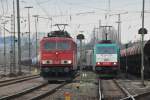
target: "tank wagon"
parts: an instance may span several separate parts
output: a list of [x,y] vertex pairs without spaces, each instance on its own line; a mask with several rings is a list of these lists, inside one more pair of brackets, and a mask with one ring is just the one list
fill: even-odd
[[[121,50],[121,61],[120,59],[121,63],[121,68],[124,72],[126,71],[132,74],[139,75],[140,75],[141,71],[141,45],[140,43],[136,43],[129,47]],[[144,49],[143,47],[144,53],[144,73],[145,77],[149,77],[150,75],[150,40],[146,41],[144,43]]]
[[77,45],[70,36],[67,31],[53,31],[49,33],[48,32],[48,37],[44,37],[40,42],[40,52],[39,50],[40,58],[39,56],[40,60],[41,74],[41,76],[45,79],[50,80],[48,81],[55,80],[69,80],[75,75],[77,68]]

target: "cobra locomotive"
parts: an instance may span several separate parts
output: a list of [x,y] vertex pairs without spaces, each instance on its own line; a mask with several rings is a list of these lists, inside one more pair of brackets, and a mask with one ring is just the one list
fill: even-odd
[[53,31],[49,33],[48,32],[48,37],[44,37],[40,42],[40,61],[41,71],[41,75],[44,79],[53,80],[69,80],[75,75],[77,68],[77,45],[70,36],[67,31]]
[[112,42],[108,40],[103,40],[105,41],[102,41],[98,43],[95,44],[94,49],[94,64],[95,68],[93,69],[97,72],[100,73],[101,76],[109,76],[116,75],[118,71],[119,67],[119,61],[118,63],[119,57],[119,48],[117,44],[116,43],[112,43]]

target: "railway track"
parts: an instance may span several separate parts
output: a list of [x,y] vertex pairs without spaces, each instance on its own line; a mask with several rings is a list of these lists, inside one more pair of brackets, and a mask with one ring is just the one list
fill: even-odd
[[[64,86],[70,83],[71,82],[62,82],[58,84],[54,83],[49,84],[48,82],[45,82],[40,84],[36,86],[35,86],[22,90],[19,92],[17,92],[13,94],[4,96],[0,98],[0,100],[37,100],[42,99],[51,95],[55,93],[59,90]],[[72,80],[73,81],[75,78]],[[78,77],[77,75],[76,77]]]
[[135,100],[150,100],[150,92],[144,92],[146,93],[139,94],[134,96]]
[[12,95],[1,97],[0,100],[38,100],[50,95],[54,93],[59,89],[68,83],[64,82],[60,84],[48,84],[47,82],[42,84],[41,84],[35,87],[30,88],[18,93]]
[[136,94],[138,95],[133,95],[131,99],[131,97],[128,97],[120,100],[150,100],[150,92],[144,92],[146,93]]
[[21,77],[7,80],[0,81],[0,87],[1,87],[9,85],[14,84],[25,81],[33,79],[38,78],[41,76],[39,75],[31,75],[29,76]]
[[126,89],[119,85],[117,81],[115,80],[108,80],[100,79],[99,82],[99,100],[119,100],[123,98],[129,97],[130,99],[128,100],[134,100],[130,94]]
[[150,100],[150,93],[149,91],[144,93],[138,94],[133,94],[133,95],[129,93],[127,89],[126,89],[122,86],[115,80],[99,80],[99,100]]

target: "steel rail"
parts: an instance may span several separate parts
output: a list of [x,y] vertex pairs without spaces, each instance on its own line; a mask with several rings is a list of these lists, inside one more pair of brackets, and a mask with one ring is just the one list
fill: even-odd
[[103,100],[104,98],[103,93],[102,95],[102,91],[101,80],[99,78],[99,85],[98,90],[99,100]]
[[54,94],[56,92],[61,88],[67,84],[65,81],[63,84],[62,82],[62,84],[58,86],[53,89],[51,89],[42,94],[41,94],[30,99],[28,100],[38,100],[50,95]]
[[[66,81],[64,82],[58,86],[53,89],[51,89],[42,94],[41,94],[30,99],[28,100],[38,100],[46,97],[47,96],[51,95],[55,93],[61,88],[70,83],[70,81],[68,82]],[[79,76],[80,75],[76,75],[71,81],[73,82],[75,78]]]
[[113,82],[114,80],[114,82],[120,89],[126,96],[125,98],[119,100],[135,100],[134,95],[131,95],[127,89],[126,89],[122,86],[114,79]]
[[147,92],[135,95],[134,98],[136,99],[145,97],[150,95],[150,91]]
[[42,84],[41,84],[37,86],[27,89],[12,95],[1,97],[0,100],[7,100],[14,99],[18,97],[20,97],[24,95],[26,95],[26,94],[38,89],[43,87],[47,85],[48,85],[48,83],[44,83]]
[[[139,99],[143,100],[145,99],[140,99],[146,97],[146,96],[150,96],[150,91],[147,92],[139,94],[133,95],[134,99],[135,100],[141,100]],[[129,97],[125,98],[120,100],[131,100],[131,98]],[[133,100],[133,99],[132,98],[132,100]]]
[[38,76],[36,75],[29,75],[27,76],[23,76],[15,78],[3,80],[0,80],[0,83],[2,83],[10,81],[16,80],[29,77],[34,76]]
[[25,81],[37,78],[41,77],[39,75],[35,75],[33,76],[27,77],[19,79],[8,81],[0,83],[0,87],[1,87],[13,84]]

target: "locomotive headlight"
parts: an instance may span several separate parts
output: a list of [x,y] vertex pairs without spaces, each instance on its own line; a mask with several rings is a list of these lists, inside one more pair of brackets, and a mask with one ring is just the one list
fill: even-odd
[[71,64],[73,62],[70,60],[68,60],[68,64]]
[[97,64],[100,65],[99,61]]
[[46,64],[47,63],[46,60],[42,60],[42,64]]
[[52,60],[42,60],[42,64],[52,64]]
[[118,63],[115,62],[112,64],[116,65]]
[[73,62],[70,60],[61,60],[61,64],[71,64]]

